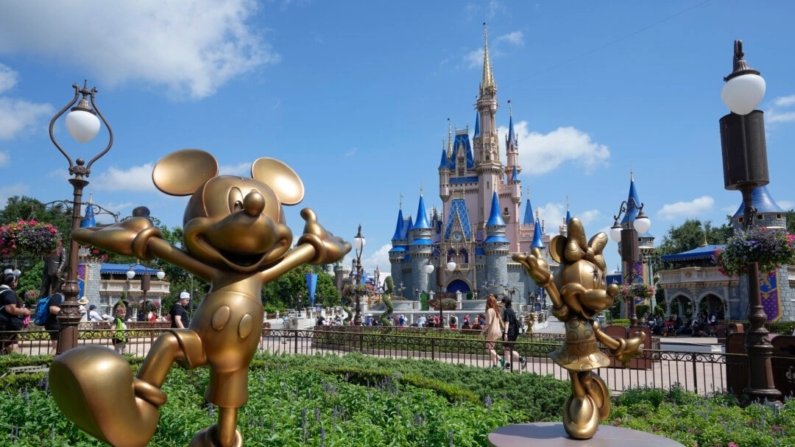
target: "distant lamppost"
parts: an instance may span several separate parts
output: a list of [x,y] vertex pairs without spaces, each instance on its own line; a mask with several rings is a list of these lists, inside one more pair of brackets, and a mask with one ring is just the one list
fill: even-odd
[[516,287],[511,287],[506,283],[502,285],[504,293],[510,294],[510,298],[512,302],[513,300],[513,296],[517,291]]
[[301,318],[302,304],[302,296],[299,292],[299,294],[297,294],[297,300],[296,305],[297,315],[300,319]]
[[[88,184],[91,165],[109,151],[113,143],[113,131],[96,105],[94,100],[97,88],[87,89],[87,82],[81,89],[77,83],[73,85],[75,93],[74,98],[53,117],[49,126],[49,136],[56,147],[68,161],[70,177],[69,182],[73,187],[72,220],[72,232],[81,226],[81,207],[83,190]],[[77,327],[81,317],[77,300],[79,289],[77,281],[78,255],[79,245],[72,237],[69,249],[69,271],[63,291],[65,300],[60,306],[60,311],[57,318],[60,326],[57,354],[65,352],[77,345]],[[65,120],[66,127],[72,137],[81,144],[90,141],[97,135],[101,126],[97,114],[109,132],[109,141],[106,147],[86,164],[84,158],[77,158],[73,163],[72,159],[56,140],[53,129],[56,121],[72,106]]]
[[[742,40],[734,40],[733,72],[724,78],[725,84],[721,93],[722,100],[731,112],[720,119],[720,128],[725,189],[741,191],[744,205],[743,222],[744,230],[754,226],[756,210],[753,206],[752,194],[754,189],[769,184],[769,178],[763,112],[755,109],[763,98],[767,86],[759,71],[750,68],[743,58]],[[743,391],[754,400],[777,402],[781,395],[774,385],[771,359],[773,348],[767,337],[769,331],[764,327],[767,317],[761,302],[758,263],[749,263],[747,277],[749,307],[748,316],[750,326],[746,336],[746,348],[749,365],[749,386]]]
[[362,277],[361,254],[366,242],[365,238],[361,235],[361,225],[359,225],[358,230],[353,242],[355,253],[355,265],[356,279],[353,285],[355,296],[355,307],[354,326],[362,326],[361,307],[360,301],[361,299],[361,293],[359,289],[359,285]]
[[405,298],[403,294],[406,288],[403,282],[401,282],[397,288],[396,286],[396,290],[399,291],[399,295],[401,298]]
[[[443,299],[442,293],[444,292],[443,288],[443,284],[442,273],[440,269],[437,273],[437,284],[439,291],[439,297],[437,301],[437,304],[439,308],[439,327],[444,328],[443,307],[442,303]],[[451,261],[447,262],[445,266],[448,272],[454,271],[457,265],[455,262]],[[429,264],[424,267],[426,273],[430,275],[434,272],[435,268],[434,264]],[[438,262],[441,263],[442,261],[441,256]]]
[[[651,221],[643,212],[643,204],[637,204],[631,196],[627,201],[622,202],[619,212],[614,218],[614,224],[610,232],[611,238],[620,244],[620,252],[622,260],[624,264],[624,271],[626,283],[631,285],[635,283],[637,279],[635,269],[635,263],[641,261],[638,245],[638,233],[643,234],[647,232],[651,225]],[[630,315],[629,317],[631,326],[637,326],[637,319],[635,302],[635,297],[630,297]],[[622,218],[622,213],[628,221],[624,224],[618,223]]]

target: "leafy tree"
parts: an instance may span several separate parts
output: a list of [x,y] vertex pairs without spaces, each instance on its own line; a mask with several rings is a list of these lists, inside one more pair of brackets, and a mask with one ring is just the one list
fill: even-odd
[[71,216],[72,212],[72,208],[61,203],[57,203],[50,206],[45,206],[45,204],[34,198],[23,196],[13,196],[8,199],[6,206],[0,213],[0,223],[8,223],[20,220],[30,220],[34,219],[41,222],[49,223],[56,227],[62,235],[65,242],[69,240],[71,233],[72,221]]
[[787,225],[787,232],[790,234],[795,234],[795,210],[791,209],[786,213]]
[[680,253],[702,246],[706,243],[712,245],[718,245],[725,244],[727,239],[735,233],[729,216],[727,216],[727,222],[718,227],[712,225],[710,221],[702,222],[697,219],[689,219],[677,227],[673,226],[670,227],[661,244],[654,251],[651,261],[655,272],[672,267],[662,262],[661,257],[664,255]]
[[334,278],[318,266],[302,265],[286,273],[264,287],[262,297],[263,304],[282,309],[295,306],[299,294],[302,298],[302,305],[308,305],[308,291],[305,274],[310,273],[317,273],[318,279],[316,290],[316,297],[320,295],[323,305],[328,306],[337,305],[340,301],[340,295],[334,284]]

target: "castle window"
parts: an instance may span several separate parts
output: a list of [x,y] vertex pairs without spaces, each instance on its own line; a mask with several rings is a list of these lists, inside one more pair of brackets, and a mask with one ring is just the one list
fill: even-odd
[[490,189],[490,182],[487,181],[487,189]]
[[763,218],[763,217],[760,213],[758,216],[757,214],[757,219],[760,220],[764,219]]
[[781,217],[781,214],[777,214],[776,217],[776,219],[781,219],[782,215]]

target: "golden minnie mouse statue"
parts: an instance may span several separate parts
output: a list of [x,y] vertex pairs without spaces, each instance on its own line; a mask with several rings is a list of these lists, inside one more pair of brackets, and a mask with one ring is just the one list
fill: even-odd
[[597,347],[597,341],[607,347],[612,355],[624,364],[641,352],[645,334],[626,340],[612,338],[601,331],[596,316],[602,311],[610,307],[619,289],[614,283],[606,287],[606,267],[602,252],[608,241],[606,233],[599,233],[586,242],[585,230],[578,219],[572,218],[568,225],[568,235],[553,238],[550,245],[550,255],[560,265],[553,275],[538,248],[534,248],[531,254],[514,254],[513,259],[524,266],[528,274],[537,284],[545,289],[553,304],[552,314],[565,323],[566,338],[562,346],[548,355],[558,364],[569,371],[573,393],[566,402],[563,411],[563,425],[569,436],[576,439],[591,439],[595,434],[599,425],[610,413],[610,396],[603,380],[591,370],[609,366],[611,360]]
[[201,302],[188,329],[170,329],[155,341],[135,377],[124,358],[108,348],[96,346],[83,346],[72,349],[55,359],[50,370],[50,382],[53,395],[62,412],[80,428],[98,439],[118,447],[145,446],[154,434],[158,421],[158,408],[168,400],[161,387],[173,363],[190,369],[205,366],[210,368],[210,379],[204,398],[219,408],[217,424],[199,431],[190,442],[190,446],[240,447],[243,443],[237,424],[238,408],[248,401],[247,381],[249,364],[257,350],[263,326],[263,309],[260,296],[263,285],[301,264],[324,264],[339,261],[351,248],[350,244],[326,231],[316,220],[314,212],[307,208],[300,213],[306,221],[303,234],[291,251],[292,233],[286,225],[282,205],[295,205],[303,199],[304,189],[301,180],[291,168],[276,159],[260,158],[253,163],[251,178],[218,175],[218,164],[213,156],[204,151],[188,149],[170,154],[156,164],[152,177],[157,188],[168,195],[191,196],[184,213],[183,249],[171,246],[146,217],[134,217],[110,226],[75,230],[73,239],[120,254],[146,259],[158,258],[181,267],[211,283],[211,289]]

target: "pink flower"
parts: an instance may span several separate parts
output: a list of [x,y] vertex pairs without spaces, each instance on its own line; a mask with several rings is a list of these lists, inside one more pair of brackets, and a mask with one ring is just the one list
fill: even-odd
[[728,442],[730,443],[726,446],[729,447],[739,447],[739,445],[734,442]]

